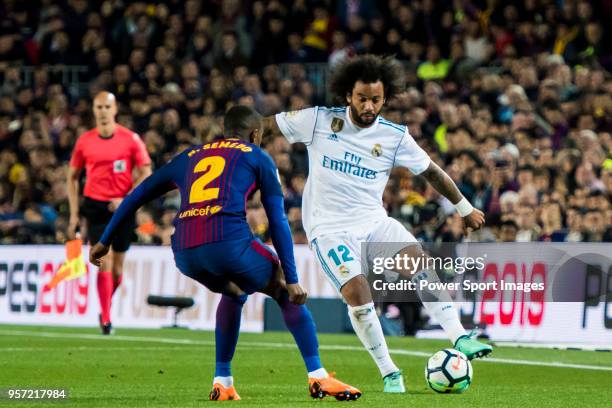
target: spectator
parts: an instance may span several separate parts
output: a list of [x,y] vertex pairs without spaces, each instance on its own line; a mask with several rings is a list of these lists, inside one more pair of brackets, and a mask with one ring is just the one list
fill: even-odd
[[213,68],[215,68],[222,72],[233,72],[234,69],[245,64],[246,62],[246,58],[240,49],[236,33],[231,31],[225,31],[221,38],[221,45],[213,61]]
[[[474,3],[468,7],[462,2],[337,1],[335,14],[330,13],[329,2],[258,0],[245,10],[237,0],[202,3],[195,0],[177,0],[170,2],[42,2],[39,8],[24,7],[19,1],[0,5],[0,242],[52,242],[62,239],[67,213],[64,191],[58,185],[77,136],[93,125],[89,97],[101,90],[115,91],[120,102],[118,120],[140,132],[155,166],[160,166],[191,143],[212,140],[221,134],[223,113],[234,103],[248,104],[267,114],[324,103],[326,67],[306,66],[308,62],[327,61],[329,67],[357,52],[394,53],[407,64],[407,91],[388,103],[384,117],[407,125],[416,141],[452,176],[465,196],[491,220],[489,228],[471,239],[511,239],[515,229],[507,221],[516,222],[516,241],[552,240],[589,241],[612,239],[612,136],[612,60],[606,16],[598,2],[581,1],[539,9],[534,1]],[[437,194],[401,172],[393,172],[383,199],[386,208],[425,241],[456,239],[456,223],[443,219],[451,208]],[[281,138],[267,146],[285,182],[287,209],[296,222],[291,226],[297,243],[304,238],[297,214],[309,166],[303,145],[288,146]],[[171,195],[148,206],[144,240],[166,243],[172,228],[167,221],[179,198]],[[77,64],[87,68],[77,85],[74,78],[49,68],[47,64]],[[253,227],[265,239],[267,226],[259,208],[253,203]]]
[[500,229],[499,236],[499,242],[517,242],[518,225],[512,220],[507,220],[502,222]]
[[420,79],[425,80],[444,79],[448,74],[450,66],[450,61],[446,59],[441,58],[439,49],[437,45],[432,44],[427,47],[427,60],[418,66],[417,74]]

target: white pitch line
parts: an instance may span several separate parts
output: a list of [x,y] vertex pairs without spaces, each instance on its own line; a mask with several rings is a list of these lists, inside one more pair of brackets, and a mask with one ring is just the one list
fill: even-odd
[[[93,334],[70,333],[50,332],[37,332],[17,330],[0,330],[0,335],[29,336],[36,337],[59,338],[85,339],[103,341],[115,341],[148,342],[170,344],[195,345],[202,346],[214,346],[214,341],[153,337],[129,336],[122,335],[104,336]],[[518,365],[549,367],[604,371],[612,371],[612,366],[601,366],[567,363],[554,361],[550,362],[518,359],[492,358],[478,359],[478,362]],[[264,342],[246,342],[240,342],[240,347],[274,348],[288,348],[293,349],[297,346],[292,343]],[[348,351],[364,351],[363,347],[356,346],[336,345],[320,345],[319,348],[323,350]],[[398,349],[389,349],[391,354],[419,357],[427,357],[432,356],[430,352],[404,350]]]
[[568,350],[591,351],[612,351],[612,344],[591,344],[567,343],[535,343],[519,342],[497,341],[494,343],[498,346],[520,348],[532,348],[551,349]]
[[214,346],[214,341],[202,341],[187,339],[180,339],[151,337],[129,336],[120,335],[104,336],[98,334],[70,333],[54,332],[24,331],[22,330],[0,330],[0,334],[14,335],[19,336],[25,335],[26,336],[56,338],[71,338],[86,339],[102,341],[122,341],[145,342],[176,344],[186,344],[207,345]]
[[[136,351],[147,350],[152,351],[175,350],[185,350],[185,346],[158,346],[120,347],[108,346],[104,347],[92,346],[78,346],[67,349],[63,349],[60,351]],[[58,347],[5,347],[0,349],[3,352],[13,352],[50,351],[58,351]]]

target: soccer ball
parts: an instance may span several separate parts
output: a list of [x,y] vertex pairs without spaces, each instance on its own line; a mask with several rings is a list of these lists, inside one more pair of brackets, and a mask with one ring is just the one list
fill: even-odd
[[461,393],[467,390],[472,381],[473,372],[471,364],[466,355],[459,351],[454,349],[444,349],[434,354],[428,361],[425,371],[425,375],[427,382],[431,389],[439,393]]

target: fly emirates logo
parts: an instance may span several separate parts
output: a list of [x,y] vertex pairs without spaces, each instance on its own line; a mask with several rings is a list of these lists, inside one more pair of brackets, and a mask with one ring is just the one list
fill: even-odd
[[179,215],[179,219],[190,217],[203,216],[207,216],[215,214],[222,210],[223,207],[218,205],[212,206],[208,205],[208,206],[201,208],[195,208],[183,211]]
[[344,155],[344,160],[338,160],[324,155],[322,165],[325,168],[355,176],[368,179],[376,179],[377,171],[361,166],[362,157],[346,151]]

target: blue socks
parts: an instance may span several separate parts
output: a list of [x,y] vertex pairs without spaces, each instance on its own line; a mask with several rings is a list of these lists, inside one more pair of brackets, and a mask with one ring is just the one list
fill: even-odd
[[[231,377],[231,363],[237,344],[239,333],[242,308],[247,298],[247,294],[238,298],[222,295],[216,311],[216,327],[215,331],[216,347],[216,362],[215,377]],[[314,320],[305,305],[297,305],[290,302],[286,290],[277,301],[281,309],[286,326],[293,335],[304,361],[308,372],[312,372],[322,368],[318,350],[318,342]]]
[[231,361],[233,357],[238,339],[241,319],[242,308],[247,298],[246,294],[238,298],[222,295],[221,300],[218,305],[216,313],[216,326],[215,330],[216,350],[216,362],[215,377],[227,377],[231,376]]
[[292,334],[297,344],[300,351],[308,372],[312,372],[322,367],[318,351],[318,342],[315,324],[311,314],[305,305],[297,305],[289,301],[288,294],[285,290],[277,301],[281,309],[284,320],[287,327]]

